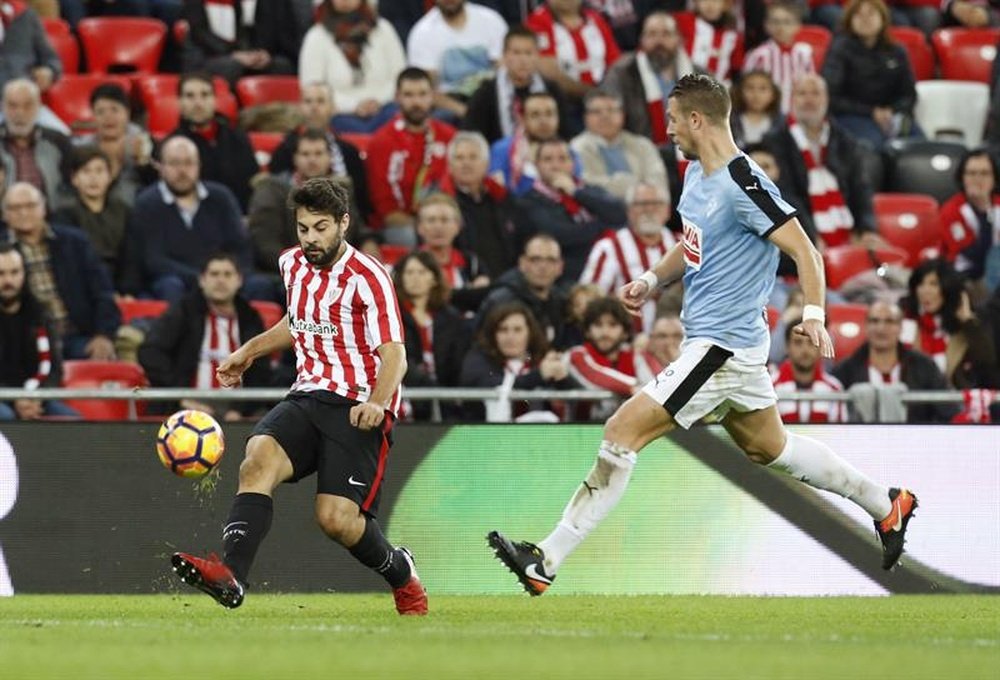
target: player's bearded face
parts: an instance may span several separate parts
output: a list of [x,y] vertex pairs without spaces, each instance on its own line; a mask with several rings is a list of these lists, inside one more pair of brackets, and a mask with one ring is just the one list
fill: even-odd
[[[349,217],[345,216],[340,223],[336,223],[329,219],[316,221],[308,228],[304,230],[304,220],[300,219],[298,232],[300,245],[308,262],[317,267],[326,267],[333,263],[339,255],[343,245]],[[321,217],[310,214],[309,218]]]

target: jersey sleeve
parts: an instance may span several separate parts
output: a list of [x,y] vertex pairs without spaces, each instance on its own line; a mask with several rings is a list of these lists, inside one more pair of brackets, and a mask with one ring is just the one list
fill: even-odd
[[735,212],[739,222],[743,227],[764,238],[791,218],[797,216],[797,211],[783,199],[777,187],[758,166],[745,156],[741,156],[728,165],[729,172],[734,184],[733,191]]

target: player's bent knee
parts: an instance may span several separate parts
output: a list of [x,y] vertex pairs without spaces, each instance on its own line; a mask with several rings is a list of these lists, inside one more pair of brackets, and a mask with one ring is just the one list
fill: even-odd
[[251,489],[269,492],[291,474],[290,463],[287,456],[274,438],[267,435],[259,435],[253,437],[248,441],[245,458],[241,463],[239,473],[239,480],[241,489],[246,490]]
[[668,412],[646,395],[639,393],[626,402],[605,422],[604,439],[615,443],[637,452],[654,439],[672,430],[677,425]]
[[360,516],[358,507],[353,504],[336,504],[316,508],[316,520],[323,532],[331,539],[342,544],[352,544],[357,538],[357,525]]

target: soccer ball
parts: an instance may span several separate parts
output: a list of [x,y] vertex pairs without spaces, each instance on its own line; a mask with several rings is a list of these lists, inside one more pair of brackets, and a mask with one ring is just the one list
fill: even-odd
[[156,448],[161,463],[173,473],[186,478],[200,478],[212,470],[221,460],[225,447],[223,431],[217,421],[207,413],[196,410],[181,410],[170,416],[161,426],[157,435]]

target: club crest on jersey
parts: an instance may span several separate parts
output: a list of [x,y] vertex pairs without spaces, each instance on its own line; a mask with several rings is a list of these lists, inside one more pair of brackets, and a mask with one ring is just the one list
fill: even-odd
[[683,220],[683,251],[686,264],[696,270],[700,270],[702,262],[702,244],[703,234],[701,228],[687,220]]
[[331,323],[318,323],[294,318],[289,311],[288,318],[288,322],[290,330],[296,332],[309,334],[339,336],[339,330],[337,326]]

